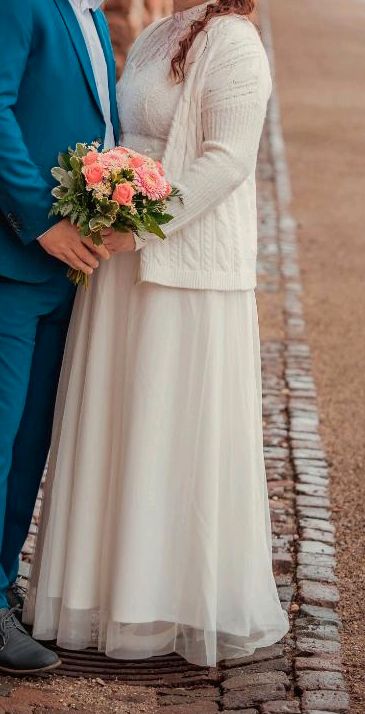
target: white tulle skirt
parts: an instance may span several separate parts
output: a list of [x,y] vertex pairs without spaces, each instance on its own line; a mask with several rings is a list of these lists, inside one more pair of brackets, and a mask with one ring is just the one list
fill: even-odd
[[144,658],[176,651],[195,664],[214,666],[218,660],[248,656],[258,647],[269,645],[281,639],[288,629],[288,619],[280,604],[272,572],[270,523],[263,456],[259,340],[254,291],[227,292],[174,289],[151,284],[136,284],[138,255],[122,255],[102,266],[87,293],[79,291],[70,330],[59,391],[41,526],[24,620],[33,626],[36,639],[56,639],[63,648],[80,649],[95,646],[112,658],[131,659]]

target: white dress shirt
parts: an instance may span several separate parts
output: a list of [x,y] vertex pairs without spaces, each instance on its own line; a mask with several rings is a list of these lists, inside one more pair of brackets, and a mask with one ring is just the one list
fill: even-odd
[[[106,126],[105,140],[104,144],[107,149],[115,147],[113,127],[111,120],[110,100],[108,80],[108,74],[106,61],[103,50],[95,25],[91,12],[91,10],[97,10],[102,4],[103,0],[69,0],[76,16],[83,34],[88,51],[95,78],[96,84]],[[79,140],[82,141],[82,136]]]

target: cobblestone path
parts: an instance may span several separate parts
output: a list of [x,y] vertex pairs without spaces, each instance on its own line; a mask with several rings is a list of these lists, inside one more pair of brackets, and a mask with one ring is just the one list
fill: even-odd
[[[260,153],[258,177],[259,235],[260,239],[258,300],[262,327],[263,403],[265,454],[272,523],[274,571],[282,604],[289,613],[291,624],[290,633],[281,643],[258,651],[251,657],[210,670],[195,668],[176,656],[156,658],[149,662],[111,663],[96,653],[90,655],[66,654],[62,674],[74,677],[90,676],[90,684],[73,679],[69,689],[62,684],[62,701],[57,696],[59,677],[52,677],[52,684],[35,689],[26,683],[17,688],[7,679],[0,686],[0,713],[47,714],[70,711],[97,712],[161,712],[165,714],[208,714],[242,712],[249,714],[344,714],[350,710],[342,671],[340,637],[341,623],[335,608],[339,598],[335,573],[335,534],[330,511],[327,464],[319,436],[315,386],[312,379],[310,351],[306,339],[301,299],[301,285],[296,252],[296,227],[288,210],[290,191],[276,95],[274,91]],[[262,22],[264,40],[271,56],[271,35],[264,3]],[[24,552],[25,560],[30,560],[36,528],[34,524]],[[76,684],[82,692],[85,687],[90,697],[80,701],[74,695]]]

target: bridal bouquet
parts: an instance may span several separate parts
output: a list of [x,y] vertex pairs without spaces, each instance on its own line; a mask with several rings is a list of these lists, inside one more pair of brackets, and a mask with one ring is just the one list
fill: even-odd
[[[52,169],[52,174],[59,184],[51,191],[56,200],[51,210],[51,214],[69,218],[78,228],[82,236],[89,236],[95,245],[103,244],[102,231],[111,227],[118,231],[132,230],[137,233],[147,231],[164,240],[165,236],[161,227],[174,217],[167,212],[167,203],[172,197],[180,195],[166,180],[161,163],[127,148],[120,146],[113,149],[100,151],[100,145],[96,142],[91,145],[78,143],[75,148],[59,155],[59,166]],[[70,269],[68,275],[74,284],[88,286],[88,276],[80,270]]]

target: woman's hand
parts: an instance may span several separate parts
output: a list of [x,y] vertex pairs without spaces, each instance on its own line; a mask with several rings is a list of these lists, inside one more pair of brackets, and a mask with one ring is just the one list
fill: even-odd
[[135,240],[132,231],[123,232],[115,231],[111,229],[102,231],[103,242],[105,247],[110,255],[118,253],[130,252],[134,252],[136,247],[135,244]]

